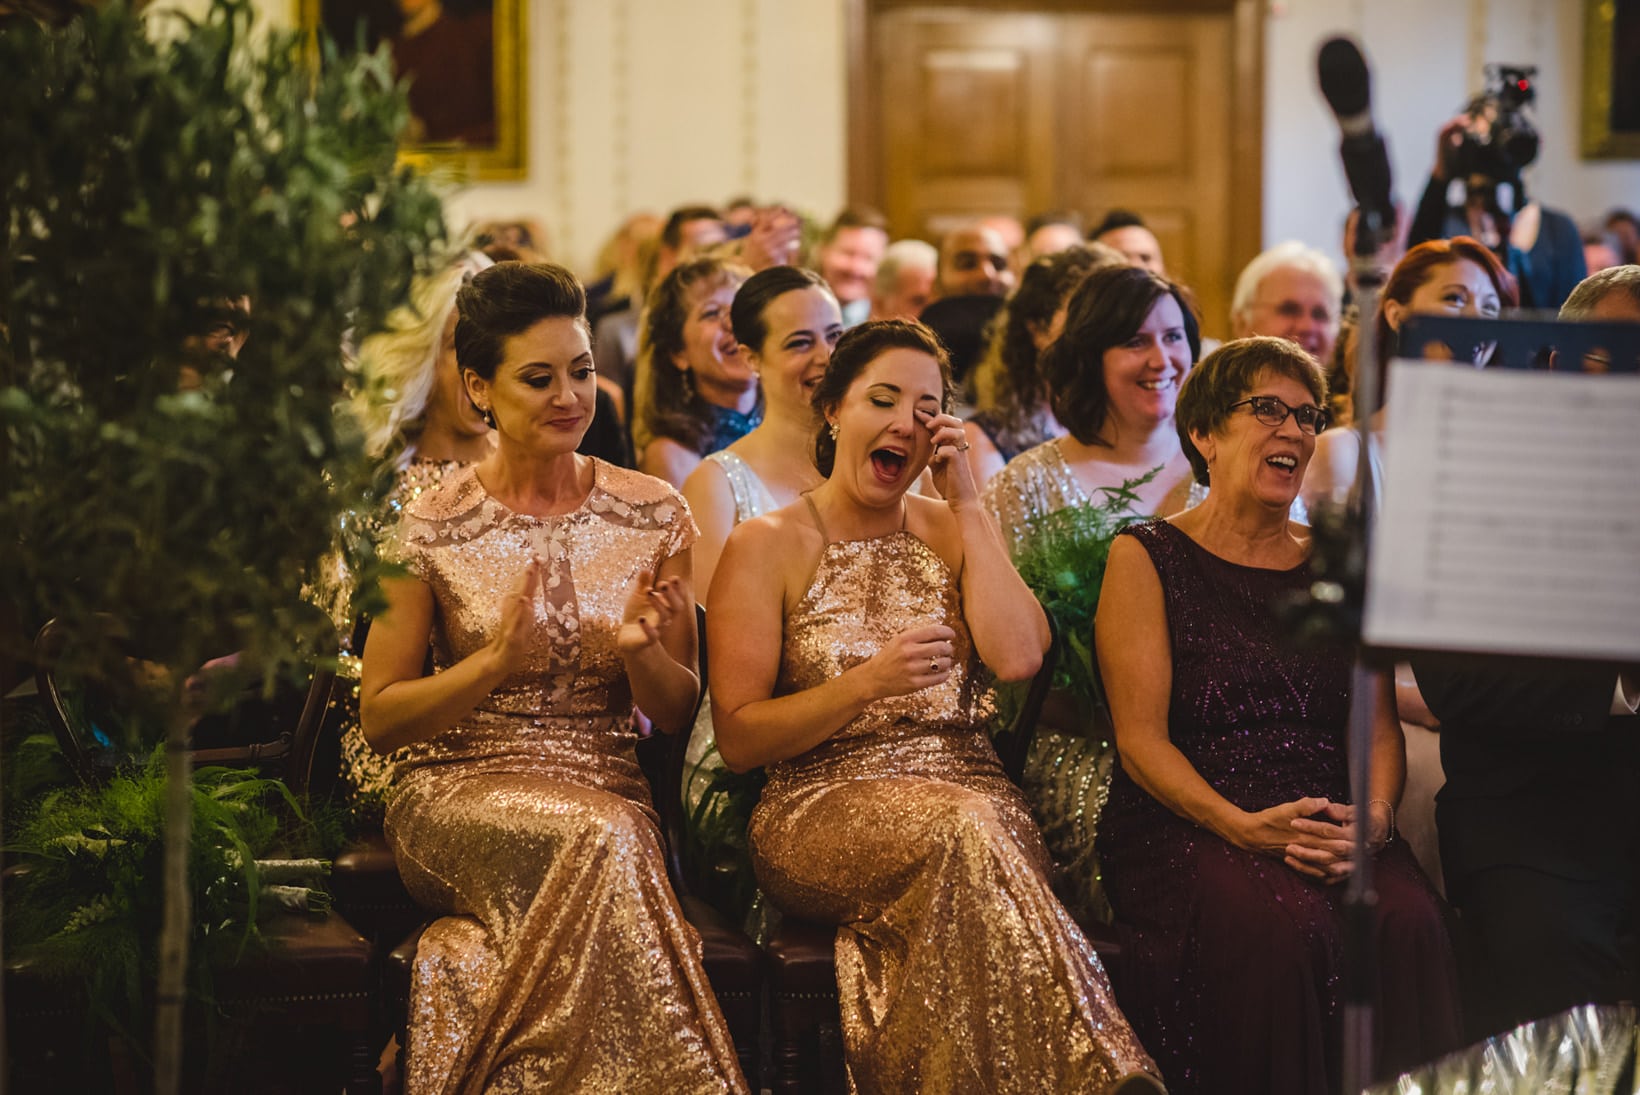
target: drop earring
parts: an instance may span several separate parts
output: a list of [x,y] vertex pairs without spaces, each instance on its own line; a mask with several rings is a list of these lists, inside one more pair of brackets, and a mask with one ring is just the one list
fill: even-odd
[[834,422],[829,425],[829,437],[835,442],[839,435],[839,427],[837,423]]
[[685,368],[682,372],[682,385],[685,402],[691,402],[695,400],[696,396],[695,386],[692,377],[692,371]]
[[481,418],[490,429],[494,429],[496,425],[494,414],[492,409],[487,407],[478,407],[477,409]]

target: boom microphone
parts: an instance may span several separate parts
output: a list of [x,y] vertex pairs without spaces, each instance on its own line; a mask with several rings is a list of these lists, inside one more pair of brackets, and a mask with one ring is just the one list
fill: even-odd
[[1337,36],[1325,42],[1318,54],[1317,71],[1321,90],[1338,121],[1342,134],[1340,152],[1348,184],[1361,213],[1356,236],[1356,253],[1370,256],[1393,230],[1395,216],[1391,193],[1391,175],[1386,146],[1371,117],[1370,76],[1363,53],[1351,39]]

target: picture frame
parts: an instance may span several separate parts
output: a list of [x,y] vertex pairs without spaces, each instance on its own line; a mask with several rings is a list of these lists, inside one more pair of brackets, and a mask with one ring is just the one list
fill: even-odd
[[1584,0],[1584,83],[1581,122],[1583,157],[1591,159],[1640,159],[1640,0]]
[[527,177],[525,58],[526,0],[297,0],[297,23],[317,49],[317,32],[325,31],[343,53],[389,45],[400,78],[410,78],[412,125],[400,152],[403,159],[419,167],[474,181],[518,180]]

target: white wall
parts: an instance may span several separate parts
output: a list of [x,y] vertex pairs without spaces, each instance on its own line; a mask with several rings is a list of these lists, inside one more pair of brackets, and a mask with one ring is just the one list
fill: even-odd
[[[719,202],[739,192],[785,200],[824,219],[846,200],[844,0],[528,0],[529,177],[521,182],[475,184],[450,201],[451,221],[532,215],[547,225],[555,255],[586,271],[600,243],[627,212],[697,201]],[[1545,138],[1542,154],[1527,182],[1544,201],[1582,220],[1617,204],[1640,205],[1640,162],[1582,161],[1578,153],[1582,33],[1582,0],[1272,0],[1267,10],[1263,234],[1267,244],[1294,237],[1335,250],[1349,199],[1336,154],[1337,130],[1315,85],[1314,60],[1320,41],[1340,31],[1358,36],[1373,67],[1376,120],[1389,139],[1397,193],[1407,204],[1415,203],[1431,165],[1434,131],[1480,86],[1482,64],[1489,60],[1520,61],[1540,66],[1538,114]],[[269,21],[289,25],[294,0],[259,0]],[[205,0],[172,0],[196,11]]]
[[1372,68],[1375,117],[1389,142],[1397,196],[1410,207],[1419,199],[1433,160],[1435,131],[1482,85],[1482,65],[1494,61],[1538,65],[1537,117],[1544,141],[1538,162],[1525,177],[1531,194],[1583,222],[1618,204],[1640,205],[1640,162],[1582,160],[1579,153],[1582,59],[1582,2],[1573,0],[1277,0],[1268,10],[1266,39],[1264,236],[1267,244],[1294,237],[1337,252],[1349,197],[1337,155],[1337,130],[1314,81],[1315,54],[1322,40],[1336,33],[1351,33],[1361,42]]

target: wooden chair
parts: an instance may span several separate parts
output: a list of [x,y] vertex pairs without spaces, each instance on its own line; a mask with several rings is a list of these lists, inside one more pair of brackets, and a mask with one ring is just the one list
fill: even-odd
[[[770,1016],[774,1055],[772,1085],[775,1095],[837,1094],[847,1090],[835,964],[836,926],[785,916],[771,935],[765,947],[769,962]],[[994,737],[998,755],[1009,778],[1019,783],[1062,646],[1055,619],[1049,614],[1051,644],[1010,725]]]
[[[280,1042],[303,1046],[305,1082],[360,1095],[379,1095],[381,1086],[371,1042],[377,991],[369,943],[340,916],[313,918],[280,914],[262,927],[270,947],[213,970],[215,1000],[221,1014],[264,1043],[274,1029]],[[83,1065],[71,1034],[83,1019],[85,1007],[79,987],[46,977],[35,962],[8,954],[4,974],[8,1044],[25,1075],[71,1075]],[[266,740],[193,751],[195,765],[222,764],[259,767],[301,792],[310,773],[312,752],[333,685],[333,674],[320,670],[296,705],[296,723]],[[66,757],[79,778],[91,786],[117,772],[121,758],[96,744],[95,728],[82,722],[57,671],[64,652],[65,630],[54,621],[43,628],[36,640],[39,695]],[[118,635],[117,622],[109,619],[110,635]],[[63,1017],[75,1017],[65,1029]]]
[[[686,919],[700,935],[703,948],[703,966],[725,1018],[743,1071],[755,1089],[758,1085],[760,1051],[763,1034],[764,958],[758,947],[703,899],[694,894],[685,874],[681,854],[684,823],[682,784],[689,734],[687,728],[672,735],[655,734],[637,743],[638,760],[651,786],[651,795],[660,818],[668,876]],[[384,971],[384,998],[398,1038],[401,1075],[408,1038],[412,974],[422,933],[430,923],[423,911],[423,920],[387,956]],[[701,678],[704,683],[707,659],[704,609],[697,606]]]

